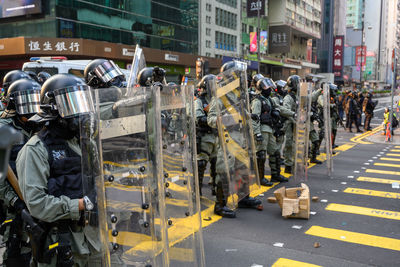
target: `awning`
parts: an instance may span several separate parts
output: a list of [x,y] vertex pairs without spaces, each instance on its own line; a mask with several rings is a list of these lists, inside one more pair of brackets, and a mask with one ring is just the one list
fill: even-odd
[[261,60],[261,63],[269,64],[271,65],[284,66],[284,63],[277,61],[269,60],[263,59],[265,60]]
[[320,68],[320,65],[318,64],[313,63],[309,62],[303,62],[300,64],[304,67],[318,69]]
[[283,67],[295,69],[302,69],[302,67],[298,65],[290,64],[287,63],[283,64]]

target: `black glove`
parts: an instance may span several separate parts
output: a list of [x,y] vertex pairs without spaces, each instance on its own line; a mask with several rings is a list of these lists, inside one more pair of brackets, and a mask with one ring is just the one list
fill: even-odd
[[251,119],[258,122],[260,118],[259,117],[259,116],[255,114],[251,114]]
[[198,125],[202,127],[204,127],[208,126],[207,120],[207,116],[201,116],[203,117],[199,117],[198,120]]
[[22,210],[27,208],[26,207],[26,206],[24,202],[19,198],[18,197],[16,201],[14,201],[13,205],[12,205],[17,212],[17,213],[21,213]]

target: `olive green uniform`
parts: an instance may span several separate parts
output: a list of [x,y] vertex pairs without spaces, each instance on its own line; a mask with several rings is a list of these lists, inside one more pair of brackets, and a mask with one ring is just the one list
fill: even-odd
[[[284,98],[277,93],[275,92],[273,95],[272,99],[275,103],[275,105],[279,106],[280,114],[282,118],[284,121],[285,123],[288,119],[292,119],[294,116],[295,112],[292,111],[288,109],[283,106],[283,100]],[[283,134],[276,138],[277,146],[278,146],[278,150],[281,152],[285,137],[285,134]],[[286,131],[285,124],[287,128],[287,124],[284,123],[283,132],[285,133]]]
[[[20,152],[17,159],[17,169],[19,177],[19,184],[26,204],[32,216],[44,222],[50,223],[62,220],[70,220],[76,223],[80,218],[81,214],[79,210],[79,199],[71,199],[65,196],[56,197],[47,194],[47,180],[50,174],[50,167],[48,161],[48,152],[45,146],[36,134],[27,143]],[[89,226],[83,227],[74,225],[70,227],[70,236],[71,246],[74,257],[75,266],[87,266],[89,260],[94,265],[89,266],[101,266],[101,257],[100,253],[101,245],[98,236],[98,230]],[[75,152],[81,156],[81,152],[77,139],[67,140],[68,146]],[[50,264],[39,263],[38,266],[56,266],[56,262],[57,256],[54,256]],[[47,234],[47,244],[51,244],[56,243],[55,236]]]
[[[285,166],[290,166],[290,167],[294,165],[294,151],[293,147],[294,143],[294,135],[296,122],[292,117],[285,121],[284,126],[286,140],[283,152],[284,162]],[[297,96],[292,92],[291,92],[285,96],[283,100],[283,106],[286,110],[291,111],[294,115],[297,111],[297,106],[296,102]]]

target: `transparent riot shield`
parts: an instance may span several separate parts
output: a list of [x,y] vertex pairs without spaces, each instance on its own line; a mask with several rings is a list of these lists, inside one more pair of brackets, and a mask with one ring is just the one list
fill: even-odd
[[127,89],[128,87],[127,93],[128,97],[132,93],[132,89],[134,89],[136,84],[137,84],[137,77],[140,71],[141,70],[146,67],[146,63],[144,55],[142,48],[141,49],[139,45],[136,45],[135,49],[135,53],[134,55],[130,73],[130,75],[127,82]]
[[167,237],[165,222],[164,186],[162,181],[161,130],[160,94],[158,88],[143,88],[137,87],[130,97],[122,97],[109,106],[99,107],[98,114],[104,117],[104,109],[110,109],[112,119],[100,119],[99,132],[102,176],[96,181],[97,201],[97,208],[99,215],[99,226],[100,236],[104,236],[102,246],[107,249],[106,262],[102,262],[102,266],[168,266],[168,251],[166,243]]
[[294,170],[294,178],[296,182],[300,182],[307,181],[308,158],[309,142],[310,122],[311,99],[312,83],[302,83],[297,93],[297,115],[295,131],[295,147]]
[[[246,70],[239,68],[234,68],[218,75],[216,80],[216,84],[212,92],[213,100],[217,102],[215,105],[215,111],[210,110],[209,115],[216,112],[216,122],[218,130],[220,146],[218,154],[224,160],[217,162],[217,173],[220,177],[224,187],[225,194],[229,193],[228,204],[229,208],[236,208],[239,201],[251,193],[251,191],[256,190],[260,188],[256,162],[255,149],[255,145],[253,137],[253,130],[251,125],[250,108],[247,87],[247,79]],[[220,164],[224,165],[221,172]],[[229,192],[225,191],[229,188]]]
[[204,254],[201,223],[201,215],[198,180],[197,173],[195,128],[194,103],[193,86],[163,86],[161,93],[162,142],[163,172],[165,191],[166,215],[166,222],[168,229],[169,261],[170,266],[204,266]]
[[332,121],[330,111],[330,102],[331,104],[330,96],[330,92],[329,85],[325,83],[323,87],[323,98],[324,104],[323,108],[324,124],[324,128],[325,150],[326,154],[327,172],[328,176],[331,176],[333,169],[332,147]]

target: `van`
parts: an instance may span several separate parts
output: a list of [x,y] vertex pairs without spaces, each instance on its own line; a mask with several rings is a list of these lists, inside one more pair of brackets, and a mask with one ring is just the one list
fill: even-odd
[[[72,74],[80,78],[84,79],[84,70],[86,66],[91,60],[69,60],[65,57],[35,57],[31,58],[29,62],[24,63],[22,69],[24,71],[32,71],[37,74],[40,72],[44,71],[48,73],[53,76],[53,75],[61,73],[65,73]],[[131,71],[123,69],[121,69],[127,80]]]

